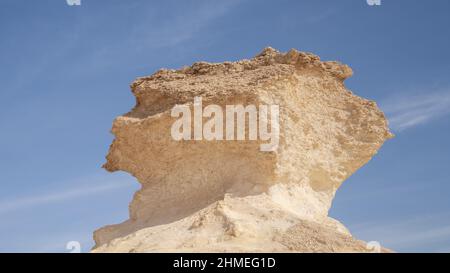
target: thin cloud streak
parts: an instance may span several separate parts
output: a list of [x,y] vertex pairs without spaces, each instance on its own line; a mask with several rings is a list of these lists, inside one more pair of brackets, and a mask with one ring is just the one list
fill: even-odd
[[231,1],[215,2],[207,2],[191,10],[184,11],[184,12],[161,22],[159,26],[155,26],[151,28],[147,27],[153,22],[144,19],[139,24],[135,25],[130,34],[129,41],[125,46],[140,50],[145,50],[168,47],[173,47],[178,46],[191,39],[203,29],[208,27],[211,22],[230,12],[233,8],[241,2],[240,0],[229,0]]
[[395,250],[408,249],[422,249],[426,246],[436,242],[442,242],[450,237],[450,225],[435,228],[419,227],[411,228],[410,226],[402,225],[396,229],[392,229],[391,226],[377,226],[369,230],[358,232],[357,230],[354,234],[372,234],[373,239],[382,238],[381,243]]
[[337,14],[337,10],[328,8],[330,9],[325,10],[309,16],[305,18],[305,21],[310,24],[316,24],[328,19],[336,14]]
[[20,253],[22,248],[26,248],[27,252],[34,253],[68,253],[71,251],[66,248],[68,242],[72,241],[76,241],[80,243],[82,253],[88,252],[93,245],[92,238],[92,231],[88,230],[76,230],[72,231],[66,232],[56,234],[52,232],[45,233],[40,236],[34,236],[21,238],[21,241],[17,244],[19,247],[16,246],[12,247],[4,242],[0,247],[0,253]]
[[441,251],[441,252],[450,247],[450,223],[443,219],[448,219],[448,213],[440,213],[433,215],[423,215],[408,219],[399,219],[398,221],[381,224],[379,223],[366,223],[353,226],[351,232],[361,239],[372,240],[379,240],[382,245],[392,249],[395,251],[400,251],[403,249],[425,249],[432,246],[437,242],[444,245],[429,250],[433,252]]
[[9,200],[0,201],[0,214],[10,212],[15,210],[20,209],[28,208],[36,206],[59,202],[64,202],[87,196],[99,194],[120,189],[131,186],[123,181],[118,181],[120,182],[110,183],[106,185],[90,186],[91,187],[86,186],[78,188],[73,188],[56,192],[44,194],[36,196],[28,196],[15,199]]
[[438,92],[426,94],[412,95],[405,95],[393,98],[380,106],[385,112],[388,117],[390,127],[395,131],[402,131],[434,120],[450,113],[450,91],[443,92]]
[[[108,44],[78,57],[76,61],[71,59],[70,66],[76,75],[80,75],[82,70],[85,75],[91,75],[95,71],[117,64],[123,65],[137,57],[142,58],[152,56],[151,52],[161,48],[175,48],[183,45],[209,26],[214,21],[228,13],[243,0],[231,0],[218,3],[205,2],[198,6],[171,17],[161,23],[152,18],[156,15],[151,9],[151,5],[140,6],[133,5],[129,12],[139,8],[145,10],[148,16],[136,19],[132,23],[132,28],[122,37],[121,41]],[[79,44],[96,34],[91,31],[91,25],[107,25],[109,17],[105,16],[97,16],[93,19],[88,18],[76,23],[66,32],[71,34],[65,34],[59,38],[57,43],[51,43],[53,47],[51,51],[46,52],[43,56],[37,57],[34,64],[26,63],[20,69],[21,73],[11,76],[11,83],[8,89],[10,94],[16,94],[23,90],[31,87],[34,81],[55,67],[63,67],[67,69],[67,59],[71,57]],[[112,7],[103,14],[113,13],[120,14],[119,8]],[[28,76],[24,79],[24,74]]]

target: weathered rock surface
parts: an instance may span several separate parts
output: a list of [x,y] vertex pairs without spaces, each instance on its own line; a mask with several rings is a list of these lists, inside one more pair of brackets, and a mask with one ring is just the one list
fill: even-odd
[[[137,101],[133,111],[115,119],[112,131],[116,138],[112,144],[104,167],[109,171],[123,170],[135,176],[142,186],[129,206],[130,219],[120,224],[103,227],[95,232],[96,252],[209,251],[246,251],[359,252],[368,251],[364,242],[356,240],[342,224],[327,215],[336,191],[343,181],[372,158],[384,142],[391,137],[384,114],[378,109],[375,102],[358,97],[345,88],[343,81],[353,74],[348,66],[335,62],[323,62],[315,55],[292,50],[284,54],[268,47],[254,58],[237,62],[213,63],[199,62],[179,70],[161,70],[148,77],[139,78],[130,86]],[[176,118],[171,117],[172,106],[185,104],[191,107],[196,96],[203,97],[203,105],[214,104],[223,106],[231,104],[279,105],[280,140],[278,148],[272,152],[260,152],[260,141],[175,141],[171,136],[171,127]]]

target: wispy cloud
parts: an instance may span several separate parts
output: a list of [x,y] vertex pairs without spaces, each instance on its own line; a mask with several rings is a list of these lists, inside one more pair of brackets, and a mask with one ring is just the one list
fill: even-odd
[[92,236],[92,230],[81,229],[83,230],[75,230],[60,232],[52,232],[40,233],[39,236],[23,236],[20,241],[16,241],[13,245],[9,242],[3,242],[0,246],[0,253],[19,253],[24,251],[32,253],[69,253],[71,249],[66,248],[69,241],[75,241],[79,243],[81,252],[88,252],[93,245]]
[[423,94],[416,94],[410,95],[404,94],[390,99],[381,104],[381,107],[385,112],[388,118],[390,127],[395,131],[400,131],[422,124],[429,122],[445,115],[450,114],[450,90],[443,91]]
[[307,23],[314,24],[319,23],[323,21],[328,19],[336,14],[337,14],[338,11],[336,9],[332,8],[329,8],[325,10],[322,10],[319,12],[306,16],[304,19]]
[[226,14],[236,6],[242,0],[228,0],[230,1],[210,2],[206,2],[199,5],[192,9],[185,10],[175,16],[171,16],[157,23],[160,24],[149,28],[153,21],[145,18],[134,26],[131,32],[127,46],[133,47],[136,49],[152,49],[164,47],[170,47],[177,46],[189,40],[202,30],[210,25],[211,22]]
[[[11,76],[7,90],[11,90],[11,94],[17,93],[25,88],[29,88],[38,79],[56,67],[63,67],[66,74],[72,74],[66,71],[70,67],[75,74],[90,75],[102,68],[114,65],[122,66],[128,62],[134,62],[136,58],[143,59],[157,56],[152,51],[163,48],[180,48],[207,28],[214,21],[228,13],[243,0],[230,0],[228,1],[206,1],[185,10],[176,10],[165,18],[161,19],[153,8],[151,3],[141,4],[113,5],[108,7],[108,11],[102,11],[102,15],[97,15],[80,19],[72,24],[64,33],[59,33],[55,41],[45,41],[46,49],[50,44],[53,50],[47,50],[41,54],[37,54],[33,62],[19,63],[20,67],[16,70],[21,72]],[[127,9],[128,12],[139,12],[129,23],[130,27],[125,31],[119,29],[115,32],[105,33],[98,33],[99,29],[106,28],[111,24],[111,14],[117,14],[118,17],[123,16],[122,9]],[[79,45],[99,35],[99,47],[79,55]],[[109,42],[112,38],[115,42]],[[75,53],[77,58],[73,59]],[[22,75],[27,75],[26,79]]]
[[448,219],[447,213],[438,213],[434,215],[423,215],[408,219],[400,219],[394,222],[390,222],[382,224],[378,223],[367,223],[354,226],[352,232],[357,238],[368,240],[377,240],[383,245],[397,251],[407,250],[412,251],[416,250],[421,251],[442,252],[450,248],[450,223],[444,219]]
[[0,200],[0,214],[6,213],[20,209],[32,208],[33,207],[52,203],[63,202],[71,201],[75,199],[104,193],[128,187],[130,187],[131,184],[124,181],[118,181],[95,186],[95,180],[92,180],[91,186],[85,184],[84,186],[78,187],[74,187],[58,191],[45,193],[44,194],[36,195],[25,196],[7,200]]

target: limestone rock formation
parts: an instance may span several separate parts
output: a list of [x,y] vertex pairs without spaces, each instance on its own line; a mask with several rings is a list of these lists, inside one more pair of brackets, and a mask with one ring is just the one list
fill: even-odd
[[[370,160],[386,140],[391,137],[384,114],[378,108],[375,102],[358,97],[344,87],[344,80],[352,75],[351,67],[335,62],[322,62],[318,56],[293,50],[283,54],[272,48],[267,48],[254,58],[235,62],[213,63],[199,62],[179,70],[163,69],[148,77],[139,78],[130,86],[136,98],[136,106],[128,113],[115,119],[112,130],[115,138],[110,148],[104,168],[111,172],[122,170],[134,175],[142,186],[129,205],[130,219],[120,224],[103,227],[94,233],[96,245],[92,252],[160,252],[177,251],[200,252],[294,251],[305,252],[361,252],[368,251],[364,242],[354,239],[342,224],[327,215],[336,191],[345,179]],[[171,116],[171,109],[178,104],[193,108],[194,97],[201,97],[203,105],[279,105],[279,144],[273,152],[260,151],[261,140],[212,140],[173,140],[171,128],[176,118]]]

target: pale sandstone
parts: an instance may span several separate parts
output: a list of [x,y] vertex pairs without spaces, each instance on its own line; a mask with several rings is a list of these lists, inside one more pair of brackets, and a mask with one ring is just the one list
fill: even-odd
[[[93,234],[97,245],[92,252],[159,252],[178,251],[201,252],[293,251],[306,252],[368,252],[364,242],[354,239],[342,224],[327,215],[335,194],[341,183],[373,157],[384,142],[391,137],[384,114],[378,108],[375,102],[358,97],[345,88],[343,81],[353,74],[348,66],[335,62],[323,62],[315,55],[292,50],[284,54],[268,47],[254,58],[236,62],[214,63],[199,62],[179,70],[163,69],[148,77],[139,78],[130,86],[137,101],[133,111],[115,119],[112,131],[116,138],[110,148],[105,167],[108,171],[123,170],[135,176],[142,186],[129,206],[130,219],[120,224],[103,227]],[[174,141],[169,132],[175,119],[169,115],[173,106],[183,104],[192,105],[195,96],[203,97],[203,105],[216,104],[223,106],[230,104],[280,105],[280,144],[275,152],[261,152],[258,141]]]

